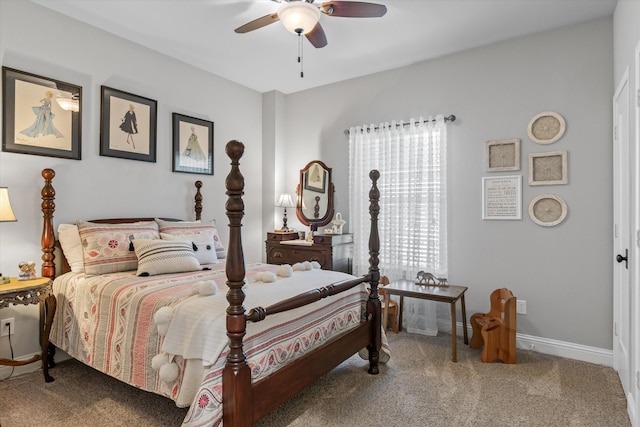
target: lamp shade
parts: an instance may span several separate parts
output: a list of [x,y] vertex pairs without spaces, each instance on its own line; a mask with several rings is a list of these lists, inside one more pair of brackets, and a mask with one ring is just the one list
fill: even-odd
[[300,33],[305,34],[311,31],[319,21],[321,12],[317,7],[305,1],[297,1],[286,3],[279,9],[278,14],[279,19],[288,31],[299,34]]
[[6,187],[0,187],[0,222],[18,221],[17,220],[12,210],[9,199],[8,188]]
[[291,194],[287,193],[282,193],[279,197],[277,201],[276,206],[279,207],[291,208],[295,207],[295,203],[293,201]]

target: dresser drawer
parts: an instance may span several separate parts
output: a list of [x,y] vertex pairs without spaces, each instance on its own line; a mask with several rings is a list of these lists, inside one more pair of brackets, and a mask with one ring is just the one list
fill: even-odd
[[328,235],[317,235],[313,237],[313,240],[314,244],[329,245],[333,244],[332,243],[332,236]]
[[297,233],[267,233],[266,248],[266,262],[270,264],[294,264],[298,262],[311,261],[315,261],[319,263],[322,269],[340,271],[351,273],[352,268],[353,248],[353,234],[333,235],[315,235],[312,246],[300,245],[281,244],[285,240],[293,240],[297,239]]
[[290,233],[267,233],[267,241],[275,241],[280,242],[278,241],[294,240],[298,239],[298,234],[297,232],[294,232]]
[[315,235],[313,239],[315,244],[319,244],[330,245],[334,246],[343,244],[352,243],[353,241],[353,234],[325,234]]
[[331,269],[331,257],[330,252],[326,251],[310,250],[306,247],[300,247],[280,245],[273,247],[269,247],[267,253],[267,263],[272,264],[294,264],[298,262],[311,261],[317,261],[324,269]]

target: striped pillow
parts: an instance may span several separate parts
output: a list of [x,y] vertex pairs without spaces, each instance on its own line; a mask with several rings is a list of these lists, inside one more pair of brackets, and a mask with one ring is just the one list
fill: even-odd
[[195,271],[200,270],[201,266],[193,250],[191,241],[146,240],[140,239],[135,239],[133,243],[138,261],[137,276],[149,276],[161,274]]
[[190,241],[192,242],[195,255],[201,265],[213,264],[218,262],[212,231],[200,235],[186,236],[176,235],[164,233],[160,233],[161,239],[172,241]]
[[156,218],[155,220],[158,224],[160,233],[164,233],[179,236],[183,236],[187,239],[193,239],[193,235],[200,235],[209,233],[213,233],[213,238],[217,259],[222,259],[226,257],[226,250],[219,236],[219,234],[214,221],[204,223],[199,221],[192,222],[184,221],[167,221]]

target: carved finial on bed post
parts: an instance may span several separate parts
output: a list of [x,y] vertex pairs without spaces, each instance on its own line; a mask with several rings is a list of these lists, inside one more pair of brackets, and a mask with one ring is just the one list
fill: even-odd
[[55,191],[51,183],[56,174],[53,169],[44,169],[41,176],[44,178],[45,184],[41,192],[42,202],[41,206],[44,220],[41,240],[42,252],[42,262],[41,272],[42,276],[51,278],[55,277],[56,271],[54,262],[55,258],[54,249],[55,251],[55,238],[52,219],[55,209]]
[[243,351],[243,338],[246,333],[246,326],[245,309],[243,305],[245,295],[242,289],[245,277],[245,268],[241,234],[242,219],[244,215],[244,203],[242,199],[244,192],[244,178],[239,169],[239,160],[244,152],[244,146],[240,141],[232,140],[226,145],[226,152],[231,161],[231,169],[225,181],[227,192],[226,213],[229,220],[229,239],[226,263],[227,284],[229,288],[227,295],[228,304],[227,311],[227,334],[230,348],[223,374],[223,422],[225,426],[251,426],[253,422],[253,413],[247,413],[247,409],[252,407],[251,380],[251,372],[246,362],[246,357]]
[[368,313],[374,313],[373,318],[374,335],[371,343],[369,347],[369,358],[370,366],[368,372],[376,375],[379,371],[378,367],[379,353],[381,346],[381,329],[382,325],[381,312],[381,303],[378,294],[378,287],[380,275],[379,270],[379,258],[380,242],[378,228],[378,218],[380,210],[379,202],[380,198],[380,193],[377,184],[380,174],[378,170],[372,170],[369,174],[372,184],[369,194],[370,204],[369,208],[371,220],[371,225],[369,241],[369,264],[370,286],[371,288],[368,303]]
[[201,190],[202,184],[203,186],[202,181],[198,180],[195,183],[196,190],[195,201],[195,207],[194,207],[196,219],[197,221],[201,220],[202,204],[203,197],[200,188]]

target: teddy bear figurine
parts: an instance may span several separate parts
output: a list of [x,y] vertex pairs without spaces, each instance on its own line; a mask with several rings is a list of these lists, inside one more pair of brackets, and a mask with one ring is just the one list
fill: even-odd
[[20,262],[18,266],[20,271],[18,276],[18,280],[30,280],[36,278],[35,266],[35,262]]

